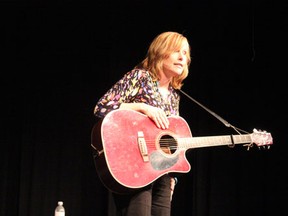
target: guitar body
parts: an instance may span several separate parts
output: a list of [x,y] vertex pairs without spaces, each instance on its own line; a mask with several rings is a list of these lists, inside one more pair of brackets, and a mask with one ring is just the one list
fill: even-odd
[[[165,174],[170,173],[186,173],[190,171],[191,167],[187,160],[185,155],[186,149],[177,148],[176,138],[187,137],[193,137],[188,125],[184,119],[178,116],[174,116],[168,117],[170,123],[169,128],[165,130],[157,128],[154,122],[149,119],[146,115],[132,110],[119,110],[112,111],[106,115],[104,119],[95,124],[92,130],[91,139],[93,148],[97,154],[94,158],[96,170],[103,184],[110,190],[116,193],[127,193],[146,186]],[[170,149],[170,144],[172,145],[176,148]]]

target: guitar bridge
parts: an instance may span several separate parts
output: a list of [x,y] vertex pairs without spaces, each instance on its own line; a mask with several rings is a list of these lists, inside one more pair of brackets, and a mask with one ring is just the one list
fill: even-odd
[[138,134],[138,144],[140,152],[144,162],[148,162],[149,160],[147,146],[145,141],[144,134],[142,131],[139,131]]

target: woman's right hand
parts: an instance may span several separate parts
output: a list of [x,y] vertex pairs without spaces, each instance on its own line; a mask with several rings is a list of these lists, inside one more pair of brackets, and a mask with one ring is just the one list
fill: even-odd
[[164,111],[164,110],[161,109],[150,105],[144,104],[143,103],[144,107],[141,111],[145,114],[152,120],[153,120],[158,128],[167,129],[169,126],[169,121]]
[[122,103],[120,107],[120,109],[130,109],[141,112],[142,113],[146,115],[155,123],[157,127],[163,129],[167,129],[169,126],[169,121],[164,111],[164,110],[161,109],[144,103]]

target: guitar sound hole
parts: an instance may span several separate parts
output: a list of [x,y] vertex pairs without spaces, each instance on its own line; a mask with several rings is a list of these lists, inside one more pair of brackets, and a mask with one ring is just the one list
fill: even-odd
[[159,142],[161,150],[166,153],[169,154],[173,154],[177,149],[177,142],[172,136],[168,135],[165,135],[161,137]]

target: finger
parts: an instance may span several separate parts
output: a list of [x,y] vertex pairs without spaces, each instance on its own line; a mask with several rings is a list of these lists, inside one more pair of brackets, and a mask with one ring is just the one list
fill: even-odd
[[154,114],[151,118],[154,122],[158,128],[162,128],[162,130],[165,126],[162,121],[159,115],[157,114],[158,113]]
[[161,122],[160,123],[163,129],[167,129],[169,126],[169,121],[165,114],[164,115],[162,114],[159,118]]

